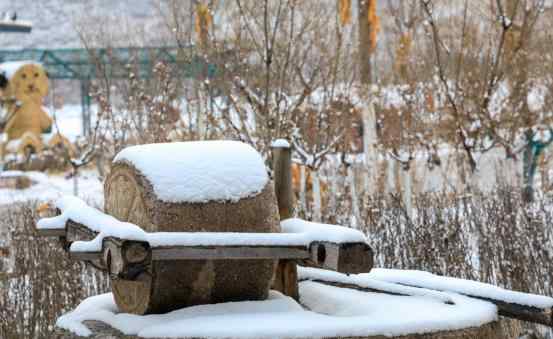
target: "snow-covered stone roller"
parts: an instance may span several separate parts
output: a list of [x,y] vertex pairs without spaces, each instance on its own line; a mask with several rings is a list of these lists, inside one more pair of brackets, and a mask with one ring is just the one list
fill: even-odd
[[[262,157],[251,147],[243,143],[231,141],[206,141],[179,143],[143,145],[126,148],[117,155],[105,183],[105,212],[120,220],[135,224],[149,232],[280,232],[278,208],[273,186],[267,174]],[[147,269],[131,280],[112,278],[112,287],[115,300],[121,310],[134,314],[160,313],[190,305],[242,300],[259,300],[267,297],[275,265],[275,260],[161,260],[152,261]],[[103,258],[107,265],[113,265],[117,258]]]

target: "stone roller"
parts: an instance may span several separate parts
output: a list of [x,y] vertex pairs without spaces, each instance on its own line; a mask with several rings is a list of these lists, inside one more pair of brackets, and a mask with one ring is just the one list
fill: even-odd
[[[122,221],[127,221],[137,225],[149,232],[252,232],[259,233],[270,232],[275,233],[280,232],[278,208],[272,183],[268,178],[260,191],[235,201],[223,200],[212,200],[200,202],[179,201],[166,202],[156,193],[155,180],[127,159],[120,160],[116,159],[105,182],[105,212]],[[276,260],[226,260],[183,260],[151,261],[147,269],[131,280],[112,276],[112,287],[115,300],[120,309],[130,313],[138,314],[167,312],[185,306],[243,300],[261,300],[267,297],[276,264]],[[180,186],[187,177],[198,173],[187,173],[186,168],[179,167],[179,175],[172,178],[174,186]],[[156,163],[160,167],[167,166],[167,172],[171,172],[170,166],[174,166],[173,158],[167,157],[168,163]],[[113,265],[117,258],[104,258],[105,265]],[[244,145],[231,144],[230,149],[237,147],[243,151]],[[212,182],[216,182],[225,178],[211,177]],[[161,152],[170,151],[160,146],[156,149]],[[259,156],[259,167],[264,165]],[[218,159],[207,159],[215,164]],[[224,193],[225,187],[218,187]],[[260,168],[250,170],[260,172]],[[248,175],[248,168],[244,174]]]

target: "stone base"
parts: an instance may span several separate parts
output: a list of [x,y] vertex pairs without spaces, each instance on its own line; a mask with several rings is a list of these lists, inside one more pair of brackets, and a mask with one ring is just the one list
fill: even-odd
[[[368,337],[325,337],[324,339],[411,339],[512,339],[519,337],[513,334],[505,335],[503,328],[499,322],[490,323],[478,328],[471,328],[462,330],[443,332],[438,332],[426,334],[419,334],[407,335],[399,337],[374,336]],[[93,333],[88,339],[140,339],[136,336],[127,336],[105,324],[97,321],[86,321],[84,322]],[[85,338],[60,329],[59,328],[56,332],[58,339],[76,339]],[[199,338],[178,338],[181,339],[201,339]],[[304,338],[307,339],[316,339],[314,338]]]

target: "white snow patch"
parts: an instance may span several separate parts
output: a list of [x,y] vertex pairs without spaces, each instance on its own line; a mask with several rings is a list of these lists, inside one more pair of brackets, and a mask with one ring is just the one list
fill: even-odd
[[56,207],[63,211],[60,215],[49,218],[40,219],[37,223],[37,229],[57,229],[64,228],[67,221],[70,219],[75,222],[85,225],[93,231],[100,232],[92,241],[76,241],[71,244],[71,251],[99,251],[102,247],[102,241],[105,237],[110,236],[138,241],[147,241],[146,232],[139,227],[130,223],[122,222],[111,216],[103,213],[96,209],[88,206],[84,201],[72,196],[64,196],[56,201]]
[[17,177],[24,176],[26,173],[22,171],[16,170],[10,170],[6,171],[0,172],[0,177],[6,177],[4,178],[13,177]]
[[473,281],[435,275],[427,272],[408,270],[378,269],[373,269],[369,274],[360,274],[358,279],[364,279],[369,278],[391,283],[395,283],[413,286],[417,286],[436,290],[452,292],[476,296],[486,298],[494,298],[502,301],[541,308],[549,308],[553,307],[553,298],[508,290],[489,284]]
[[[10,189],[8,188],[0,189],[0,205],[11,204],[15,202],[20,202],[38,200],[54,200],[58,199],[62,196],[72,194],[73,190],[73,178],[67,178],[62,175],[49,175],[39,172],[20,172],[24,175],[29,177],[32,181],[33,185],[25,189]],[[94,171],[85,170],[80,173],[78,180],[78,184],[79,196],[84,200],[95,206],[99,206],[103,205],[103,185]],[[0,175],[5,176],[17,175],[18,171],[3,171]]]
[[337,243],[366,242],[367,240],[364,234],[357,230],[348,227],[312,222],[296,218],[290,218],[292,219],[287,219],[281,222],[281,228],[283,233],[303,233],[312,241],[325,241]]
[[364,292],[328,286],[312,282],[301,282],[300,287],[301,302],[313,310],[306,310],[290,298],[272,290],[268,300],[235,302],[188,307],[165,314],[142,316],[118,313],[112,294],[107,294],[91,297],[82,302],[75,310],[60,317],[57,322],[57,326],[86,337],[92,333],[82,322],[86,320],[102,321],[128,335],[144,337],[260,338],[294,338],[340,336],[362,336],[381,335],[392,336],[413,333],[445,331],[483,325],[497,319],[497,311],[495,305],[452,294],[455,305],[447,305],[435,300],[416,297],[404,297]]
[[263,189],[269,180],[262,157],[257,151],[247,144],[235,141],[220,141],[203,141],[166,143],[132,146],[123,150],[115,157],[114,162],[129,162],[139,170],[151,183],[156,194],[163,202],[183,202],[234,201],[255,195]]
[[300,302],[314,312],[327,314],[334,323],[330,323],[325,326],[321,324],[320,332],[315,334],[319,337],[330,335],[335,336],[398,336],[419,333],[430,333],[440,331],[450,331],[482,326],[487,323],[497,320],[497,308],[493,304],[450,293],[450,299],[455,303],[451,306],[436,299],[414,296],[397,296],[379,293],[362,292],[357,290],[334,287],[313,282],[301,282],[300,287]]
[[364,276],[354,274],[348,275],[336,272],[320,269],[300,266],[298,269],[298,278],[301,280],[318,280],[327,281],[345,284],[351,284],[366,288],[386,291],[392,293],[407,296],[415,296],[428,298],[437,300],[443,303],[454,303],[449,294],[437,291],[427,289],[402,286],[397,284],[381,281]]
[[120,221],[115,218],[89,206],[83,201],[73,196],[64,196],[56,201],[54,205],[62,212],[59,216],[40,219],[37,223],[37,229],[59,229],[64,228],[68,219],[86,226],[92,230],[99,233],[92,241],[76,241],[71,246],[71,251],[78,252],[101,251],[103,239],[107,237],[116,237],[131,240],[148,242],[151,247],[176,246],[243,246],[248,245],[271,246],[308,246],[314,241],[339,243],[358,242],[367,242],[362,232],[345,227],[309,222],[298,219],[289,219],[282,222],[282,233],[248,233],[226,232],[156,232],[150,233],[143,230],[138,226],[127,222]]
[[290,148],[290,144],[287,140],[283,139],[278,139],[274,141],[273,141],[271,145],[274,148]]
[[4,74],[4,75],[9,81],[21,67],[28,65],[37,65],[42,67],[43,66],[39,63],[32,61],[10,61],[8,62],[0,63],[0,73]]

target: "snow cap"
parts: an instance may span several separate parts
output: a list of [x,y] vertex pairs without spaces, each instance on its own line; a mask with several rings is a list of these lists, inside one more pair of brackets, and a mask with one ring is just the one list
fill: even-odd
[[269,180],[263,159],[259,153],[250,145],[237,141],[216,140],[212,141],[201,141],[149,144],[133,146],[123,149],[114,159],[114,163],[123,162],[128,162],[144,175],[152,185],[155,193],[160,200],[173,203],[184,202],[195,203],[213,201],[237,201],[241,199],[253,196],[261,192]]
[[277,139],[273,141],[271,145],[274,148],[290,148],[290,143],[285,139]]

